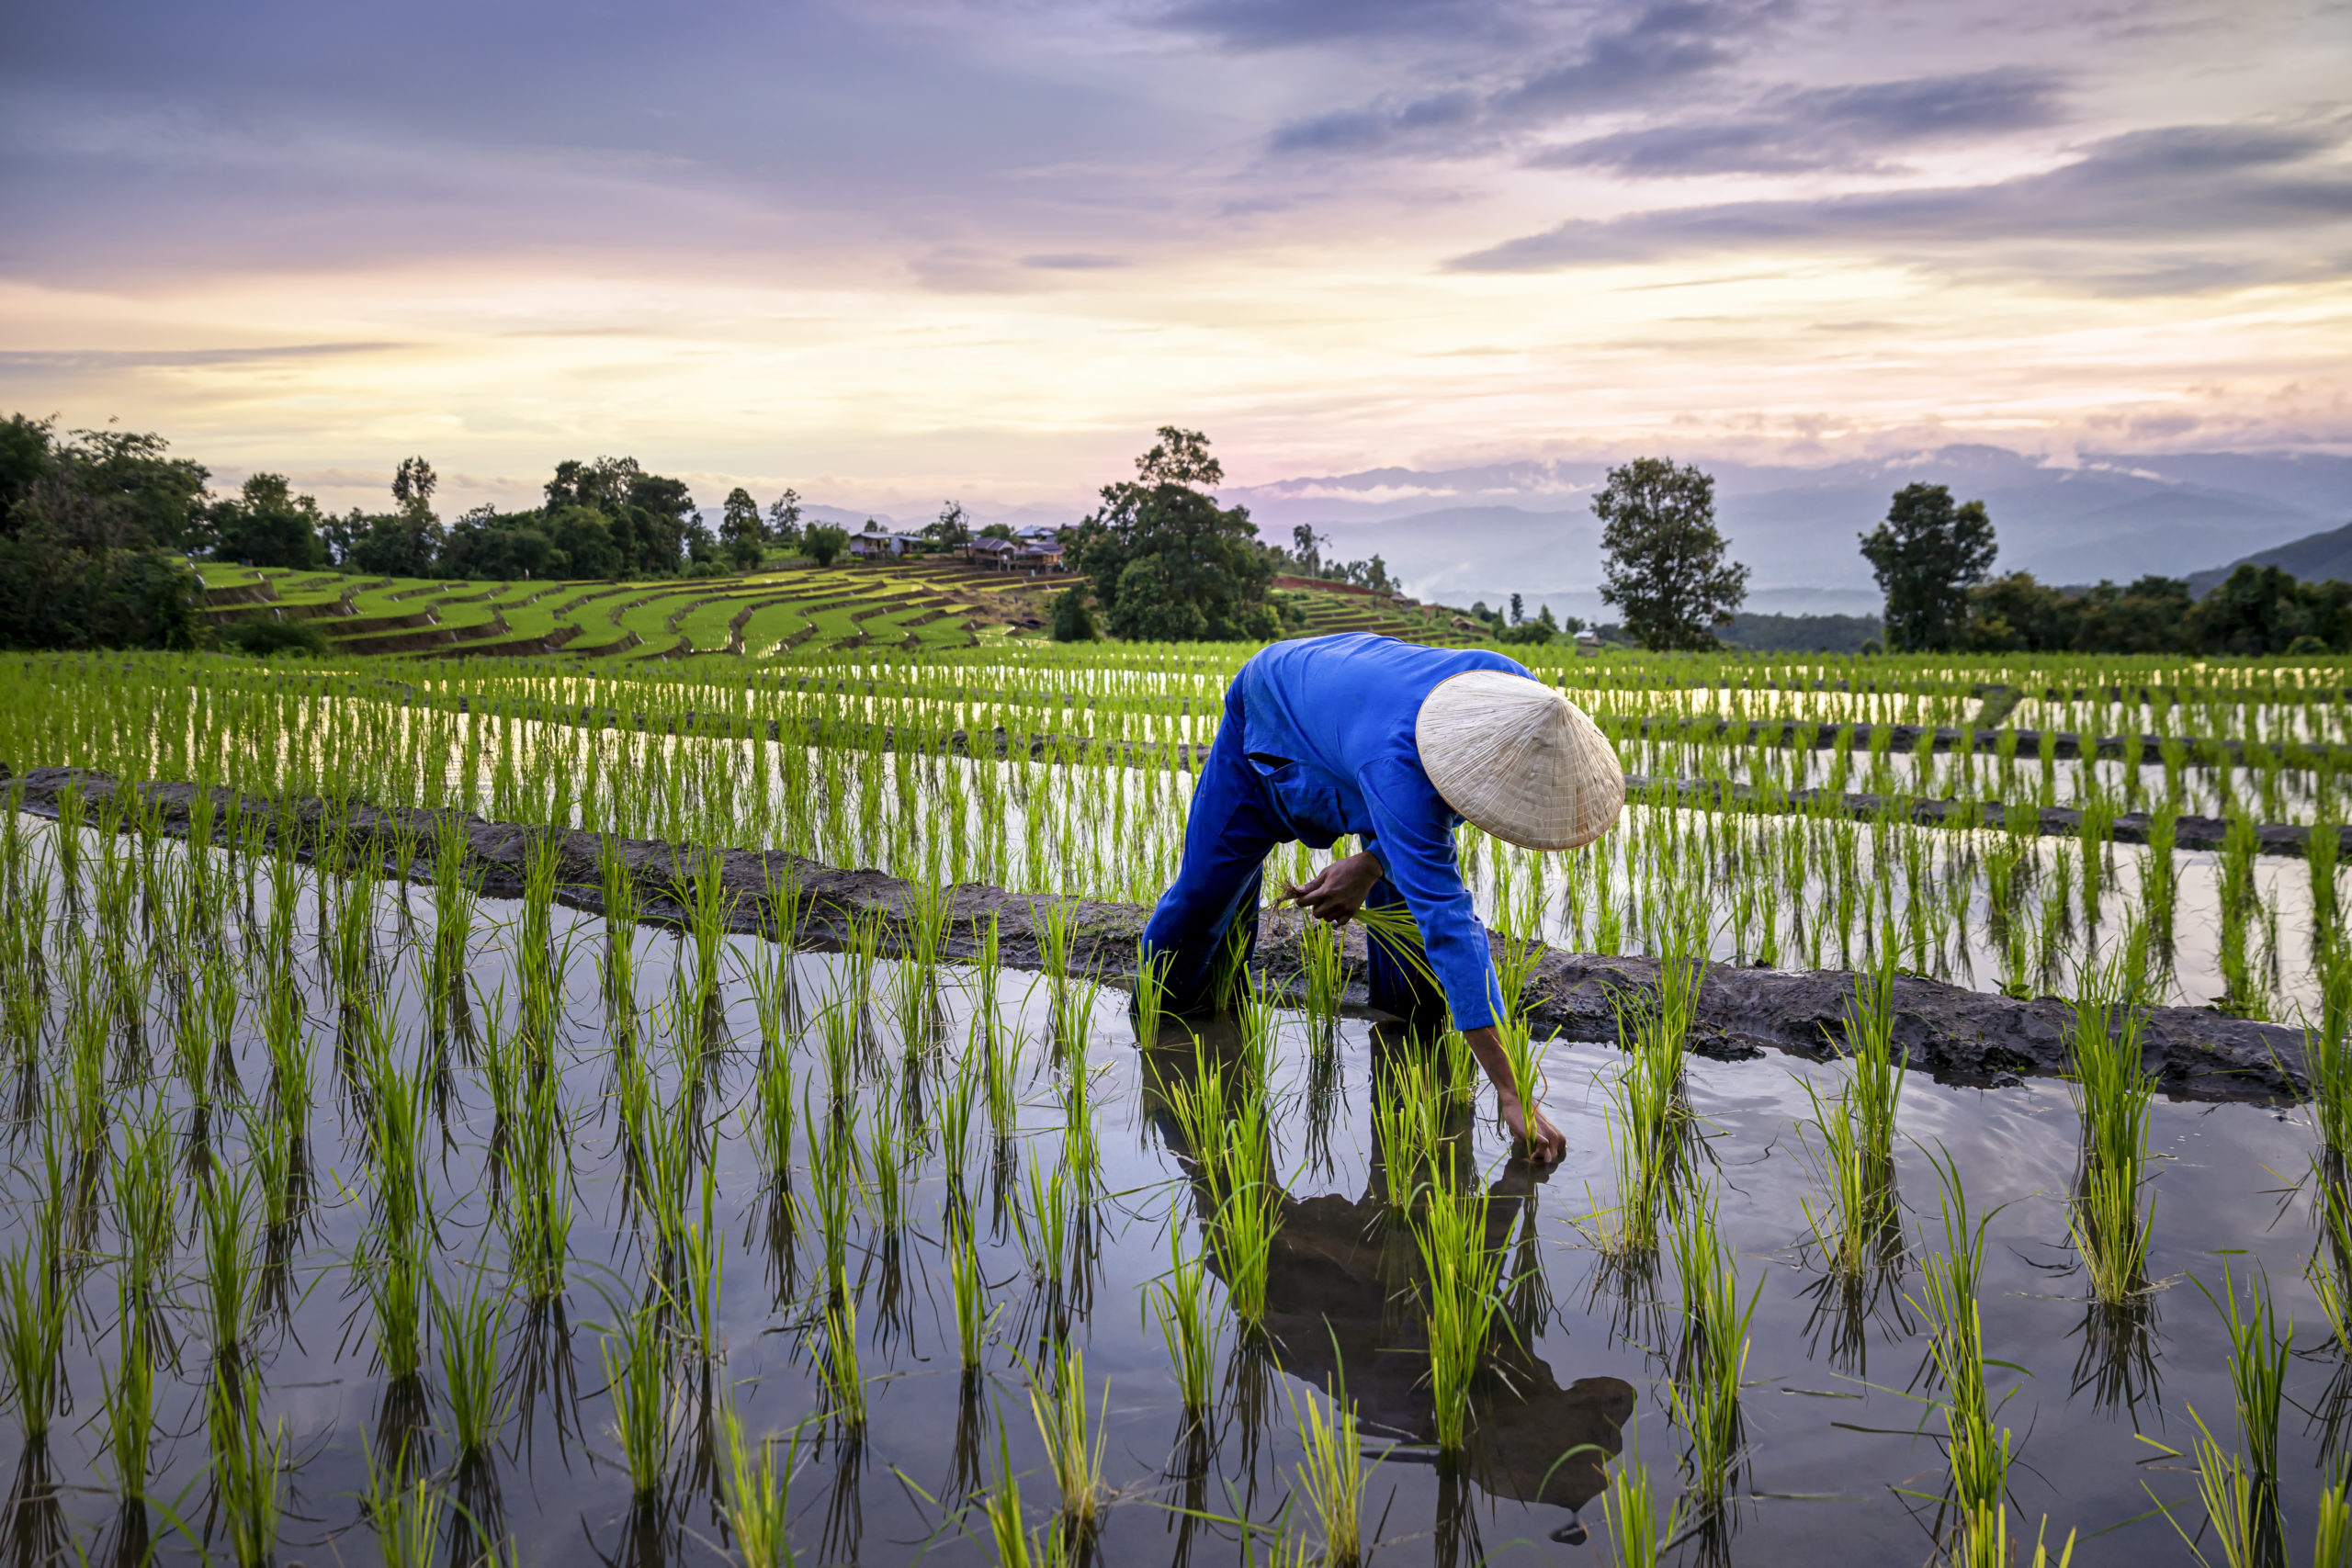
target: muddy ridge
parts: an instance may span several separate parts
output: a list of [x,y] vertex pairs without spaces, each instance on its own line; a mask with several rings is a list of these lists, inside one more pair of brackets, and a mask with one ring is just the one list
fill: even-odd
[[[990,885],[959,884],[927,900],[908,882],[875,869],[840,870],[787,852],[720,851],[730,931],[773,934],[788,927],[797,945],[820,951],[845,946],[856,921],[880,919],[886,953],[904,951],[912,921],[927,912],[944,923],[937,952],[951,961],[976,957],[986,924],[995,917],[1001,962],[1026,971],[1044,968],[1039,939],[1049,909],[1065,909],[1072,933],[1071,966],[1114,987],[1131,987],[1148,906],[1019,894]],[[460,825],[483,893],[520,897],[526,851],[540,839],[556,840],[560,903],[601,915],[600,861],[606,835],[490,822],[467,813],[332,806],[314,797],[272,799],[220,788],[211,792],[212,839],[260,821],[264,844],[288,840],[304,859],[333,844],[395,876],[429,879],[435,836],[446,818]],[[2073,1009],[2056,997],[2020,1000],[1906,975],[1895,982],[1896,1039],[1911,1066],[1946,1082],[1998,1087],[2064,1071]],[[2306,1093],[2301,1031],[2177,1006],[2149,1010],[2142,1032],[2143,1062],[2165,1093],[2177,1100],[2289,1101]],[[1846,971],[1792,972],[1713,965],[1702,987],[1690,1043],[1700,1054],[1728,1061],[1773,1051],[1818,1059],[1838,1054],[1854,977]],[[1533,1022],[1569,1042],[1617,1042],[1616,996],[1656,994],[1657,964],[1651,959],[1544,951],[1522,997]],[[107,774],[73,768],[39,768],[19,775],[0,765],[11,805],[53,817],[61,791],[78,790],[92,825],[98,804],[121,790],[140,801],[145,820],[175,837],[189,835],[196,785],[149,782],[124,785]],[[683,844],[612,837],[611,846],[630,873],[645,922],[684,925],[704,852]],[[1258,965],[1271,983],[1299,996],[1301,914],[1282,909],[1261,913]],[[1348,1011],[1366,1010],[1364,934],[1353,925],[1341,931]]]

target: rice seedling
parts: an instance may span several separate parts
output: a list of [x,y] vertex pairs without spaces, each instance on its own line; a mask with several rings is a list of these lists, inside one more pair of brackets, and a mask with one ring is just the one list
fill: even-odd
[[1077,1227],[1078,1195],[1066,1162],[1054,1160],[1049,1176],[1033,1143],[1025,1170],[1027,1203],[1015,1213],[1017,1238],[1035,1279],[1041,1283],[1058,1280],[1071,1248],[1071,1237]]
[[1525,1020],[1506,1014],[1497,1020],[1515,1097],[1532,1131],[1533,1120],[1541,1104],[1544,1084],[1543,1062],[1549,1042],[1537,1042],[1532,1025]]
[[981,1092],[984,1069],[978,1054],[968,1048],[956,1055],[953,1076],[940,1107],[940,1148],[952,1203],[960,1201],[965,1189],[966,1172],[974,1153],[974,1120]]
[[128,1504],[144,1502],[148,1482],[155,1412],[153,1328],[138,1299],[125,1289],[118,1296],[117,1346],[112,1378],[104,1392],[104,1411],[107,1450],[119,1495]]
[[284,1421],[266,1427],[261,1413],[262,1391],[259,1373],[249,1366],[239,1371],[222,1364],[208,1382],[207,1427],[211,1450],[213,1490],[219,1517],[237,1568],[258,1568],[270,1562],[275,1551],[283,1500],[283,1474],[288,1448]]
[[797,1560],[790,1543],[790,1485],[797,1466],[801,1430],[796,1427],[787,1443],[781,1465],[776,1455],[777,1439],[767,1436],[754,1445],[746,1440],[741,1420],[730,1398],[718,1414],[720,1442],[719,1494],[727,1525],[746,1568],[791,1568]]
[[1684,1194],[1673,1217],[1671,1248],[1681,1298],[1684,1330],[1681,1373],[1668,1382],[1669,1406],[1688,1445],[1692,1494],[1710,1514],[1721,1511],[1745,1444],[1741,1397],[1749,1347],[1748,1330],[1761,1290],[1761,1280],[1742,1306],[1736,1260],[1719,1235],[1713,1196],[1709,1193]]
[[1979,1292],[1989,1214],[1971,1221],[1964,1188],[1954,1165],[1938,1159],[1945,1250],[1923,1261],[1925,1305],[1914,1303],[1933,1325],[1930,1355],[1942,1387],[1946,1445],[1963,1552],[1983,1555],[1994,1550],[1987,1541],[2007,1530],[2002,1515],[2011,1454],[2009,1432],[1996,1425],[1997,1408],[1988,1392],[1984,1371],[1988,1362],[1983,1343]]
[[1464,1193],[1448,1179],[1430,1183],[1415,1231],[1425,1282],[1424,1303],[1437,1442],[1443,1452],[1461,1452],[1466,1442],[1470,1421],[1471,1386],[1483,1358],[1500,1303],[1500,1258],[1487,1244],[1488,1197],[1484,1190]]
[[443,1378],[450,1436],[461,1460],[479,1456],[494,1442],[508,1410],[500,1392],[499,1359],[504,1302],[487,1293],[478,1269],[462,1294],[453,1299],[435,1280],[428,1279],[431,1316]]
[[448,1499],[427,1472],[413,1464],[404,1450],[387,1461],[379,1461],[371,1445],[363,1445],[368,1489],[362,1498],[363,1509],[385,1568],[433,1568]]
[[616,1432],[636,1496],[641,1499],[657,1493],[667,1472],[673,1441],[671,1404],[670,1358],[662,1323],[662,1297],[651,1296],[625,1319],[617,1331],[602,1337],[600,1351],[613,1408]]
[[421,1366],[424,1326],[423,1285],[430,1270],[430,1255],[421,1233],[379,1224],[371,1243],[356,1260],[373,1308],[373,1336],[380,1366],[387,1379],[401,1383],[415,1377]]
[[2312,1114],[2323,1153],[2339,1168],[2352,1163],[2352,947],[2339,939],[2318,943],[2313,955],[2320,980],[2321,1006],[2316,1030],[2307,1018],[2303,1030],[2305,1080],[2310,1092]]
[[1033,1533],[1028,1528],[1017,1478],[1012,1467],[1009,1439],[1000,1429],[1000,1476],[997,1485],[981,1498],[981,1507],[998,1568],[1063,1568],[1074,1560],[1066,1529],[1042,1527]]
[[723,1359],[723,1343],[719,1329],[726,1235],[716,1222],[716,1173],[706,1164],[702,1173],[700,1218],[684,1228],[679,1257],[679,1271],[684,1298],[678,1303],[684,1308],[694,1349],[706,1364]]
[[1907,1055],[1897,1050],[1894,1043],[1896,964],[1894,953],[1883,950],[1872,970],[1855,976],[1854,989],[1844,1013],[1844,1032],[1849,1071],[1847,1097],[1861,1155],[1873,1172],[1890,1172],[1898,1109],[1907,1071]]
[[1610,1539],[1613,1562],[1621,1568],[1657,1568],[1668,1546],[1681,1535],[1682,1507],[1679,1498],[1669,1503],[1660,1517],[1647,1469],[1629,1454],[1611,1471],[1601,1496],[1604,1529]]
[[858,1012],[845,1001],[836,1001],[820,1011],[819,1021],[829,1098],[837,1114],[849,1103],[857,1069],[858,1040]]
[[2222,1314],[2230,1347],[2227,1368],[2257,1505],[2275,1512],[2281,1472],[2279,1466],[2279,1421],[2287,1371],[2292,1353],[2294,1334],[2291,1323],[2280,1333],[2269,1291],[2258,1275],[2239,1282],[2225,1264],[2222,1292],[2217,1296],[2199,1280],[2199,1289]]
[[216,1163],[198,1187],[204,1264],[204,1292],[215,1355],[222,1359],[232,1358],[246,1339],[249,1317],[255,1300],[254,1279],[258,1265],[258,1246],[251,1226],[252,1177]]
[[28,1444],[38,1445],[45,1439],[64,1392],[63,1349],[73,1301],[51,1219],[36,1225],[45,1232],[13,1248],[0,1262],[0,1369],[6,1369],[8,1395]]
[[988,1330],[996,1312],[987,1300],[988,1287],[967,1212],[951,1211],[946,1223],[945,1244],[960,1366],[967,1378],[982,1366]]
[[1352,1568],[1363,1559],[1363,1506],[1366,1488],[1378,1460],[1369,1469],[1363,1463],[1357,1415],[1341,1374],[1320,1399],[1310,1390],[1302,1411],[1294,1396],[1293,1405],[1303,1457],[1295,1471],[1297,1483],[1293,1495],[1304,1497],[1321,1542],[1317,1561],[1329,1568]]
[[1206,1300],[1204,1258],[1197,1255],[1188,1258],[1182,1253],[1177,1227],[1170,1226],[1170,1269],[1147,1287],[1145,1299],[1148,1311],[1159,1326],[1187,1417],[1196,1421],[1205,1415],[1211,1403],[1211,1382],[1218,1337],[1216,1323],[1209,1316]]
[[499,1149],[504,1180],[498,1219],[506,1239],[513,1286],[528,1301],[541,1303],[555,1300],[563,1292],[572,1218],[571,1158],[554,1074],[531,1077],[523,1093],[522,1105]]
[[1064,1528],[1080,1540],[1094,1532],[1103,1492],[1102,1477],[1109,1386],[1104,1384],[1101,1409],[1090,1416],[1087,1403],[1082,1350],[1066,1341],[1056,1344],[1048,1365],[1025,1364],[1028,1401],[1046,1450],[1047,1469],[1056,1484]]
[[867,1421],[866,1384],[857,1344],[857,1304],[854,1297],[844,1293],[839,1300],[829,1303],[823,1315],[823,1349],[819,1364],[820,1376],[831,1402],[830,1415],[846,1432],[862,1433]]
[[2142,1291],[2148,1238],[2140,1196],[2144,1179],[2148,1122],[2155,1084],[2143,1066],[2140,1038],[2143,1013],[2125,995],[2139,969],[2144,944],[2135,938],[2106,968],[2086,976],[2075,1005],[2068,1085],[2082,1122],[2083,1161],[2081,1190],[2070,1211],[2070,1225],[2096,1299],[2112,1306]]

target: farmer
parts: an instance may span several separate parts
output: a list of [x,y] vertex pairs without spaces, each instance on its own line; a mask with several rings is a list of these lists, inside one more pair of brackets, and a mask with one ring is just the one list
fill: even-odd
[[[1623,780],[1614,751],[1583,713],[1514,661],[1492,652],[1430,648],[1363,633],[1276,643],[1249,660],[1229,687],[1222,723],[1193,795],[1180,876],[1159,902],[1143,938],[1147,959],[1161,963],[1169,1005],[1188,1011],[1208,1001],[1218,957],[1236,936],[1242,957],[1253,948],[1263,859],[1275,845],[1296,840],[1320,850],[1352,833],[1359,849],[1283,895],[1320,919],[1341,924],[1363,908],[1403,908],[1418,926],[1443,1003],[1496,1088],[1504,1122],[1529,1157],[1548,1165],[1565,1154],[1566,1136],[1535,1108],[1519,1104],[1498,1029],[1501,998],[1486,938],[1456,861],[1453,829],[1465,819],[1502,840],[1529,849],[1575,849],[1606,832],[1623,806]],[[1440,1000],[1385,942],[1370,942],[1372,1005],[1408,1021],[1430,1016]]]

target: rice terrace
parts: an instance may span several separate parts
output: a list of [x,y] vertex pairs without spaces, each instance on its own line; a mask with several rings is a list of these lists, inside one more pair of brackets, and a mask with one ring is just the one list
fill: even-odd
[[0,62],[0,1568],[2352,1568],[2352,0],[620,0],[14,1]]
[[[758,656],[238,659],[208,654],[10,655],[0,671],[10,1237],[0,1274],[0,1364],[16,1425],[14,1545],[233,1560],[975,1561],[1503,1559],[1600,1540],[1616,1561],[1879,1556],[2173,1553],[2187,1529],[2212,1562],[2339,1560],[2344,1412],[2352,1407],[2352,975],[2339,946],[2346,673],[2338,662],[1520,653],[1600,724],[1629,777],[1623,824],[1584,851],[1528,852],[1466,829],[1461,854],[1502,976],[1518,1067],[1568,1140],[1557,1169],[1516,1161],[1453,1037],[1406,1040],[1364,1016],[1362,931],[1273,909],[1213,1016],[1175,1018],[1136,965],[1141,917],[1177,867],[1188,795],[1244,649],[878,636],[874,616],[812,639],[762,622],[756,583],[730,614]],[[1271,887],[1329,858],[1300,849],[1267,867]],[[222,572],[214,599],[298,583]]]

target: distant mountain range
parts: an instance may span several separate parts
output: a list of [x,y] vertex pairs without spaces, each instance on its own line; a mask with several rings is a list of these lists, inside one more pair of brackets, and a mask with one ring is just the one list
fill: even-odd
[[[2052,584],[2130,580],[2152,571],[2181,577],[2224,560],[2285,545],[2352,516],[2352,458],[2311,454],[2087,454],[2076,467],[2059,467],[1989,446],[1951,446],[1929,451],[1810,468],[1696,460],[1716,478],[1718,515],[1735,557],[1751,567],[1750,609],[1792,613],[1873,613],[1879,599],[1858,538],[1883,516],[1893,492],[1914,481],[1949,484],[1959,500],[1984,500],[2001,541],[1996,570],[2024,570]],[[1599,615],[1599,525],[1589,505],[1609,466],[1600,462],[1528,462],[1437,471],[1392,468],[1226,490],[1224,499],[1247,503],[1263,533],[1282,543],[1300,522],[1331,537],[1326,555],[1358,559],[1377,552],[1417,595],[1452,603],[1500,602],[1514,591],[1563,613]]]
[[[2070,468],[1985,445],[1955,445],[1896,456],[1807,468],[1692,459],[1716,478],[1718,514],[1735,558],[1751,567],[1749,610],[1764,613],[1872,615],[1881,603],[1858,538],[1884,516],[1892,493],[1912,481],[1949,484],[1957,499],[1984,501],[2000,539],[1996,571],[2023,570],[2052,584],[2127,581],[2148,573],[2218,581],[2229,563],[2293,551],[2297,575],[2352,575],[2352,561],[2323,570],[2320,563],[2352,555],[2352,457],[2301,453],[2086,454]],[[1376,554],[1416,596],[1463,605],[1480,600],[1499,605],[1517,591],[1528,604],[1593,619],[1611,618],[1598,599],[1600,527],[1589,506],[1610,465],[1600,461],[1532,460],[1446,469],[1384,468],[1224,489],[1221,499],[1248,505],[1264,538],[1286,546],[1300,523],[1329,537],[1326,558],[1360,559]],[[1035,504],[1004,510],[974,505],[976,522],[1075,521]],[[811,504],[808,516],[859,529],[868,513]]]
[[2352,581],[2352,525],[2346,525],[2235,559],[2227,565],[2188,574],[2192,591],[2200,596],[2223,581],[2238,565],[2278,566],[2297,578],[2311,581]]

